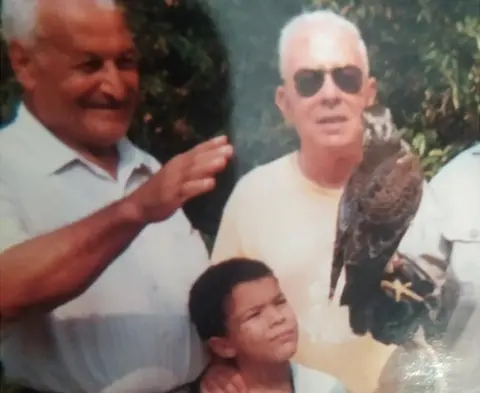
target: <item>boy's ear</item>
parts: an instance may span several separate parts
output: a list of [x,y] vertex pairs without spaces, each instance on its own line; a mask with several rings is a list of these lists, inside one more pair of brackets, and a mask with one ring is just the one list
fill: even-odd
[[223,337],[211,337],[207,342],[210,349],[218,356],[225,359],[230,359],[236,357],[236,351],[234,347],[230,343],[228,339]]

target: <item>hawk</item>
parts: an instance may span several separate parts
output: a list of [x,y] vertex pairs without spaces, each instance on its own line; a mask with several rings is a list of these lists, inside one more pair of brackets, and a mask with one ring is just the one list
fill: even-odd
[[340,298],[340,305],[349,307],[349,324],[356,335],[364,335],[375,326],[375,305],[385,294],[386,290],[393,292],[393,301],[397,302],[407,297],[414,302],[422,302],[422,297],[412,288],[413,282],[405,283],[399,280],[385,281],[385,275],[390,268],[393,273],[395,266],[394,256],[401,241],[419,207],[422,196],[424,177],[420,160],[403,139],[400,131],[394,126],[390,112],[387,108],[378,105],[365,112],[364,154],[362,160],[353,171],[344,189],[339,203],[336,233],[330,281],[330,300],[333,298],[341,271],[345,267],[345,285]]

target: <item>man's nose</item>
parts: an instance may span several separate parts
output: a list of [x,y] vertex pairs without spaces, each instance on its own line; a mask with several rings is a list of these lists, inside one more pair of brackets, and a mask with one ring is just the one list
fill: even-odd
[[106,94],[117,101],[121,101],[125,99],[126,91],[126,87],[121,77],[121,73],[117,66],[113,63],[107,63],[104,70],[101,88],[102,93]]
[[331,75],[327,74],[325,78],[324,84],[319,92],[319,98],[322,104],[329,107],[333,107],[339,104],[341,100],[341,93],[337,85],[333,79]]

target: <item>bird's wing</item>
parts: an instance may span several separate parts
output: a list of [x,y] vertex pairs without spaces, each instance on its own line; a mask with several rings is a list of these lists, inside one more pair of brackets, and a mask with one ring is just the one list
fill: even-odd
[[332,262],[332,267],[330,281],[330,298],[332,298],[341,272],[346,261],[351,258],[352,250],[352,239],[357,225],[356,220],[359,218],[358,213],[358,195],[362,193],[362,187],[364,187],[361,177],[356,176],[352,176],[346,185],[343,191],[338,204],[336,227],[336,234],[334,242],[334,248]]
[[390,254],[394,252],[405,233],[418,208],[421,198],[423,181],[423,177],[419,164],[414,165],[412,171],[405,173],[400,171],[399,167],[395,164],[396,159],[394,156],[391,160],[386,162],[375,169],[368,186],[358,198],[357,207],[362,213],[355,221],[356,226],[354,234],[358,248],[367,247],[369,258],[374,259],[386,253]]

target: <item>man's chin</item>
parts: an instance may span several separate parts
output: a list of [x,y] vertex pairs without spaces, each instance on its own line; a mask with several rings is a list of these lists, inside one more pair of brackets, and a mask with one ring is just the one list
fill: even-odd
[[96,121],[95,123],[87,125],[86,129],[88,129],[89,139],[91,139],[93,143],[99,146],[108,147],[115,145],[118,141],[125,137],[128,131],[129,125],[124,121],[107,121]]
[[340,133],[338,134],[327,134],[319,135],[316,142],[320,146],[326,148],[338,150],[339,149],[349,149],[356,143],[352,138],[345,134]]

